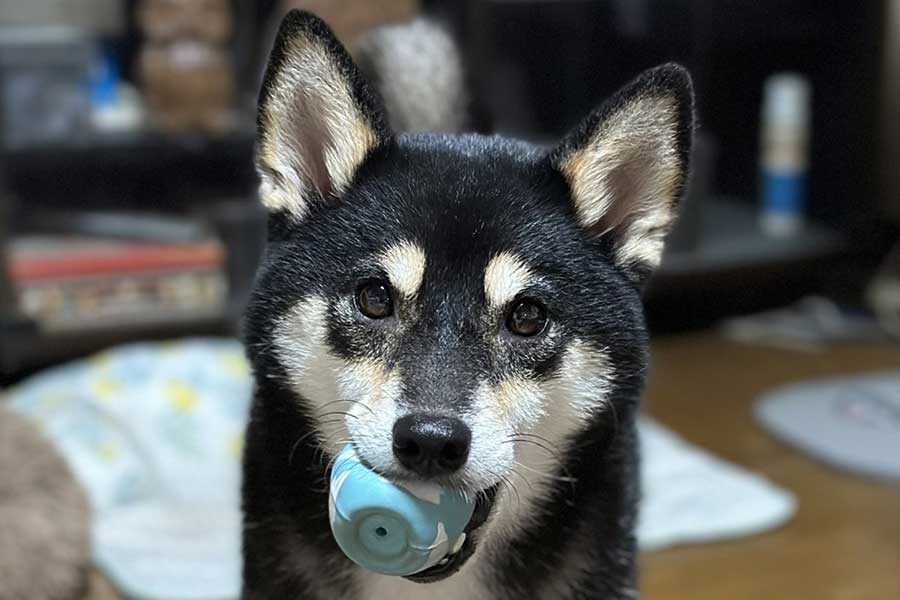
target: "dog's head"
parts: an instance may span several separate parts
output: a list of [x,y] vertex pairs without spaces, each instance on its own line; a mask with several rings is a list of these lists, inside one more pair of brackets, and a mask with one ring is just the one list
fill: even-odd
[[330,455],[351,441],[364,461],[387,477],[427,479],[472,491],[489,490],[517,475],[534,479],[533,471],[551,473],[568,442],[617,401],[615,391],[626,385],[638,388],[647,350],[638,291],[658,261],[685,181],[692,128],[692,95],[689,77],[681,67],[668,65],[646,72],[593,113],[557,147],[548,151],[498,138],[475,136],[401,135],[390,131],[379,100],[362,79],[347,52],[318,18],[294,11],[283,23],[261,91],[258,124],[258,160],[262,202],[270,213],[268,249],[248,315],[254,334],[248,347],[251,355],[274,355],[276,372],[261,373],[294,392],[296,407],[312,420],[316,440]]

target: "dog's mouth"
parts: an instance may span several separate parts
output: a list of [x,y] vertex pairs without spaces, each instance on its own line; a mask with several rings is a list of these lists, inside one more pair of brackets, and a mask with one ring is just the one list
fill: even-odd
[[469,558],[474,554],[477,543],[473,534],[487,522],[494,504],[498,488],[497,483],[478,495],[472,517],[464,530],[465,540],[461,547],[441,560],[438,564],[417,573],[404,577],[409,580],[418,583],[432,583],[445,579],[459,571]]

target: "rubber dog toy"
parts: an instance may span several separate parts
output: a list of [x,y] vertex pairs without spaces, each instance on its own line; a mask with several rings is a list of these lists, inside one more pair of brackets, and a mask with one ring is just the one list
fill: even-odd
[[367,467],[359,459],[352,445],[347,445],[336,458],[331,477],[329,495],[329,514],[332,532],[341,550],[353,561],[364,568],[381,574],[403,576],[414,574],[440,563],[443,558],[459,550],[465,540],[464,530],[473,513],[475,501],[461,492],[422,482],[390,481]]

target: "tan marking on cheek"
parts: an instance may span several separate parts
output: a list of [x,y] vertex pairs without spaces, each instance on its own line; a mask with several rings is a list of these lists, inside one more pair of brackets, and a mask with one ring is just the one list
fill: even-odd
[[426,258],[424,250],[413,242],[405,241],[388,248],[381,256],[379,262],[386,272],[394,288],[402,295],[407,298],[411,298],[416,295],[422,283],[426,266]]
[[322,297],[312,296],[298,303],[285,314],[276,325],[274,335],[275,352],[288,371],[288,375],[293,378],[304,376],[309,369],[310,362],[327,354],[325,343],[327,302]]
[[376,360],[367,359],[345,364],[342,374],[341,396],[347,401],[345,424],[357,448],[373,464],[387,469],[393,463],[392,442],[392,433],[397,411],[397,404],[402,392],[402,379],[399,369],[388,370],[383,364]]
[[388,404],[396,402],[399,398],[402,385],[402,377],[399,369],[388,370],[380,361],[368,359],[345,362],[340,374],[342,397],[365,404],[368,408],[376,410],[380,407],[386,408]]
[[342,396],[355,400],[365,399],[376,400],[380,397],[380,393],[388,378],[388,372],[379,362],[367,359],[344,362],[340,374]]
[[540,388],[536,382],[520,377],[511,377],[503,380],[492,388],[493,395],[503,417],[507,417],[523,410],[535,410],[535,401],[542,396]]
[[562,358],[555,382],[573,416],[579,419],[587,418],[594,410],[606,404],[608,393],[612,383],[612,370],[606,350],[596,348],[581,340],[574,340],[566,350]]
[[561,363],[561,372],[569,374],[578,374],[602,372],[608,368],[608,357],[605,351],[594,347],[580,339],[576,339],[566,348],[563,359]]
[[502,308],[533,281],[534,277],[527,265],[520,259],[508,252],[501,252],[492,258],[485,271],[484,280],[484,288],[486,297],[491,307],[496,308]]

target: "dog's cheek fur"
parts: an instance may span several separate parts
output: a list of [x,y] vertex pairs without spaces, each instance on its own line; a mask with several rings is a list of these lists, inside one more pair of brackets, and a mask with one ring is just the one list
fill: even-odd
[[537,415],[527,415],[528,405],[537,412],[540,401],[540,391],[536,384],[519,378],[507,378],[495,385],[483,381],[474,392],[470,409],[462,417],[472,430],[472,438],[469,459],[465,467],[465,475],[475,488],[482,489],[507,479],[515,468],[515,449],[512,435],[516,432],[513,423],[527,421],[528,416],[533,418]]
[[508,490],[501,495],[497,513],[502,516],[497,527],[515,530],[532,514],[539,499],[545,497],[549,487],[568,481],[563,462],[570,445],[602,411],[611,410],[608,396],[612,386],[614,371],[605,350],[575,338],[568,344],[553,374],[542,380],[510,377],[493,386],[482,386],[473,411],[477,416],[472,440],[486,440],[489,449],[478,449],[507,479]]
[[341,411],[341,407],[332,405],[332,399],[339,397],[338,375],[345,366],[344,361],[331,354],[327,341],[327,319],[328,303],[325,298],[315,295],[298,302],[286,313],[277,319],[274,328],[273,349],[287,379],[287,383],[306,404],[296,409],[305,410],[317,428],[319,444],[324,444],[338,437],[345,438],[339,418],[328,415],[327,411]]
[[[345,358],[332,352],[328,337],[330,315],[347,311],[346,301],[335,302],[330,311],[328,303],[322,296],[311,296],[296,303],[292,309],[278,319],[274,331],[274,350],[283,368],[289,384],[303,404],[297,408],[306,412],[312,419],[320,447],[333,457],[351,439],[374,467],[388,468],[392,460],[391,447],[392,426],[396,418],[396,407],[402,387],[399,370],[389,371],[382,360],[368,356]],[[366,339],[356,341],[359,346],[365,346]]]
[[402,389],[402,380],[399,370],[387,371],[380,361],[364,361],[347,367],[340,376],[341,397],[350,413],[344,421],[357,450],[364,456],[371,466],[381,471],[388,471],[393,466],[392,439],[393,426],[397,418],[397,407]]

